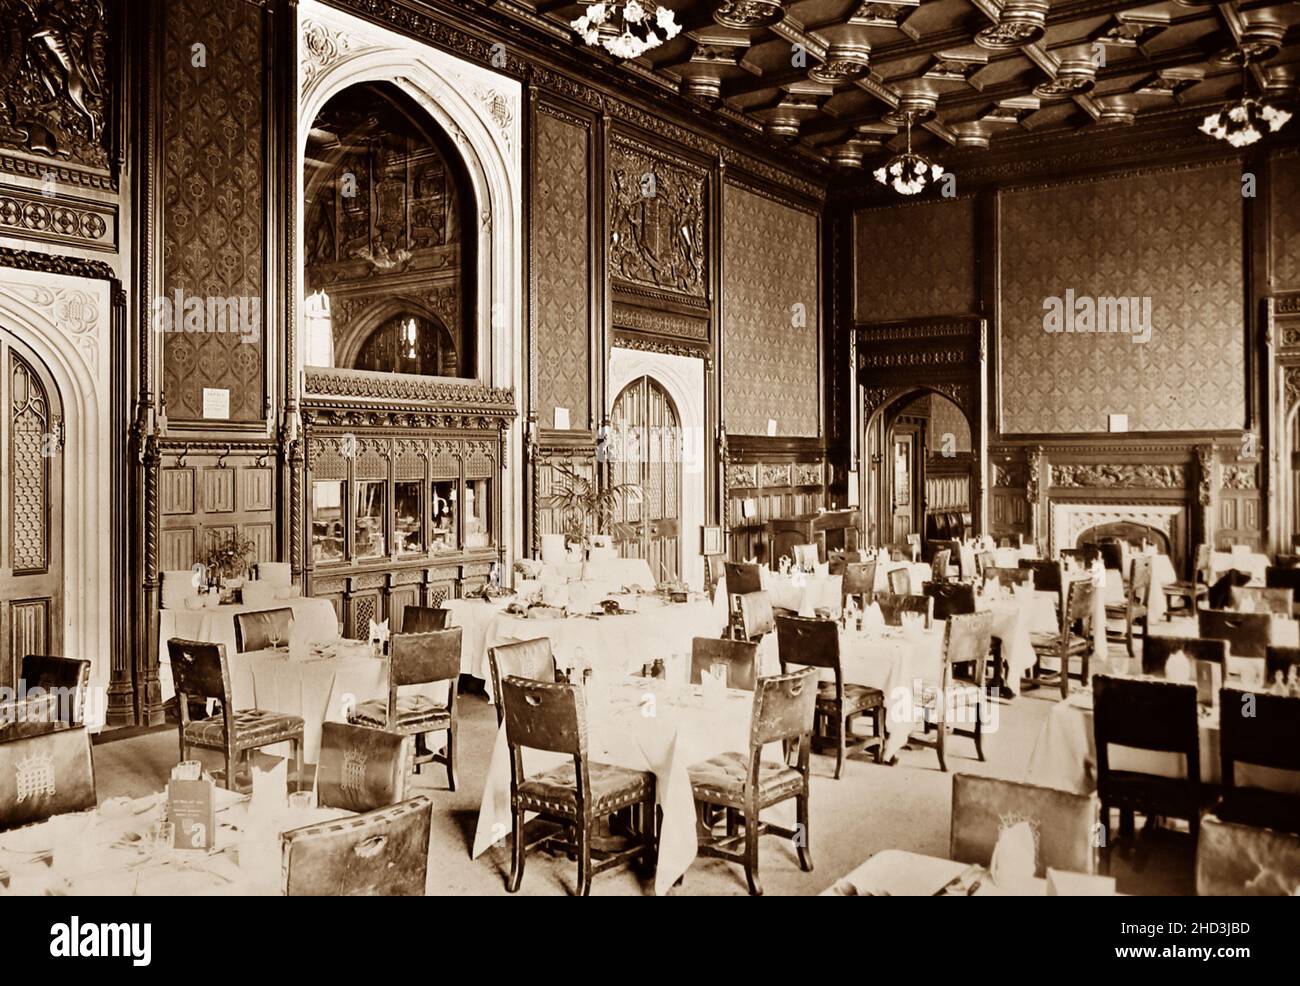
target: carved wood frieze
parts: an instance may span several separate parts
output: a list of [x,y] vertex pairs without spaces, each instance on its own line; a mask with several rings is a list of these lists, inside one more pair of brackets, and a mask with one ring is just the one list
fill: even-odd
[[[1199,472],[1198,500],[1201,505],[1207,507],[1212,506],[1214,497],[1213,478],[1213,468],[1216,456],[1215,450],[1212,445],[1197,446],[1196,452]],[[1207,517],[1211,513],[1207,511]]]
[[317,368],[306,368],[304,394],[319,397],[362,398],[407,403],[429,403],[448,408],[515,413],[515,398],[513,388],[496,388],[474,382],[454,383],[419,376],[398,374],[376,374]]
[[704,359],[706,371],[711,370],[713,363],[711,346],[706,342],[681,341],[616,330],[611,343],[617,347],[645,352]]
[[699,298],[706,297],[706,202],[707,174],[704,169],[670,157],[649,146],[623,137],[615,137],[611,144],[609,168],[609,195],[610,221],[609,264],[614,277],[637,284]]
[[1037,446],[1030,449],[1027,455],[1026,498],[1030,504],[1037,504],[1040,497],[1040,480],[1043,451],[1042,446]]
[[707,318],[656,310],[620,303],[614,303],[612,313],[613,326],[617,329],[645,332],[691,340],[707,342],[709,325]]
[[107,54],[109,45],[107,17],[103,0],[1,0],[0,13],[0,148],[106,172],[110,169],[111,129],[109,117],[114,98]]
[[0,198],[0,232],[19,238],[51,241],[85,248],[111,251],[116,249],[117,213],[113,206],[96,203],[69,200],[63,197],[46,196],[18,190],[7,190]]
[[1225,464],[1222,469],[1221,489],[1237,491],[1252,490],[1258,489],[1257,468],[1254,464]]
[[1006,464],[992,463],[993,487],[1012,488],[1020,489],[1025,487],[1027,478],[1025,467],[1019,464],[1012,463]]
[[1062,488],[1125,488],[1178,490],[1186,487],[1186,468],[1180,465],[1128,464],[1082,464],[1064,463],[1050,466],[1051,485]]

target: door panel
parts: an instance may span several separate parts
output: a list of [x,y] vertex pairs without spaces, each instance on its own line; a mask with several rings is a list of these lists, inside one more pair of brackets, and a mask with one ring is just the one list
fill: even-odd
[[59,396],[43,366],[17,340],[0,330],[0,450],[0,502],[4,507],[0,527],[0,685],[14,687],[24,655],[34,653],[62,654],[62,450],[63,420]]
[[670,397],[658,382],[647,376],[630,383],[617,397],[612,412],[612,447],[618,451],[613,457],[611,474],[613,483],[634,483],[642,489],[641,498],[624,498],[616,519],[625,527],[615,539],[621,556],[646,558],[656,579],[679,579],[681,570],[680,524],[682,475],[680,418]]
[[892,495],[893,517],[892,542],[902,544],[913,531],[914,506],[912,494],[915,472],[915,434],[910,432],[895,432],[892,443]]

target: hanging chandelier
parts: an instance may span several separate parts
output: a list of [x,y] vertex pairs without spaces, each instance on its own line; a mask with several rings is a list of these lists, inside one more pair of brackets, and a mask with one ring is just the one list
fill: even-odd
[[899,194],[908,195],[918,194],[944,174],[944,169],[921,155],[913,153],[911,142],[911,129],[915,113],[909,110],[904,113],[906,132],[906,152],[892,158],[883,166],[874,171],[874,176],[881,184],[891,187]]
[[1276,108],[1260,99],[1247,95],[1250,53],[1243,50],[1241,54],[1242,68],[1242,98],[1240,102],[1226,106],[1219,110],[1207,114],[1199,127],[1200,131],[1212,137],[1225,141],[1234,147],[1245,147],[1258,142],[1266,133],[1279,131],[1293,117],[1290,112]]
[[604,0],[588,5],[584,14],[571,22],[571,26],[582,38],[587,45],[603,47],[615,57],[629,59],[634,58],[676,36],[681,31],[672,10],[648,1],[643,3],[639,0]]

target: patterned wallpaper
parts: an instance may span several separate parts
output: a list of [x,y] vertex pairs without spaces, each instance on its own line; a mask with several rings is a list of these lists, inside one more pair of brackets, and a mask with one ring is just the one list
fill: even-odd
[[973,197],[859,210],[855,217],[855,317],[857,321],[889,321],[945,314],[971,313],[978,310],[978,280],[976,260],[976,211]]
[[819,421],[818,274],[818,224],[815,216],[727,183],[723,201],[724,282],[723,287],[724,333],[723,385],[726,396],[726,423],[728,432],[740,435],[766,435],[768,417],[777,417],[779,436],[817,437]]
[[[1218,165],[1036,189],[1009,191],[1002,195],[1002,394],[1005,432],[1105,432],[1109,413],[1127,413],[1130,430],[1196,430],[1240,427],[1244,414],[1242,207],[1240,168],[1234,165]],[[1137,344],[1131,335],[1050,333],[1044,330],[1045,298],[1064,298],[1070,288],[1077,298],[1117,296],[1150,300],[1150,340]]]
[[[263,280],[265,199],[264,192],[262,10],[245,0],[170,0],[165,6],[162,145],[163,151],[163,295],[171,303],[179,290],[187,300],[217,298],[242,300],[251,322],[255,302],[264,328],[268,309]],[[205,386],[230,390],[230,421],[258,421],[264,419],[263,348],[261,333],[253,341],[249,332],[167,332],[164,350],[164,387],[168,417],[175,419],[200,419]],[[206,66],[196,66],[195,44],[203,44]]]
[[1300,154],[1291,153],[1285,156],[1278,156],[1273,159],[1272,224],[1273,291],[1300,291]]
[[590,323],[589,300],[590,268],[589,264],[588,131],[579,121],[552,113],[541,105],[536,114],[536,153],[534,163],[532,262],[535,279],[537,404],[540,427],[553,428],[555,406],[568,407],[572,428],[586,428],[589,416],[589,347]]

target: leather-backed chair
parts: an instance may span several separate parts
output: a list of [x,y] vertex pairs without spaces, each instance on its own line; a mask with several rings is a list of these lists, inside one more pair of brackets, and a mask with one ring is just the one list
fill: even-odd
[[704,671],[711,671],[714,664],[724,664],[727,668],[726,687],[750,691],[754,690],[758,676],[758,645],[752,642],[700,637],[695,637],[692,641],[690,680],[693,684],[701,683]]
[[987,578],[989,572],[997,567],[997,556],[995,552],[987,551],[975,552],[976,577],[982,580]]
[[404,608],[402,615],[402,633],[424,633],[445,630],[450,611],[442,607],[432,607],[409,605]]
[[[850,745],[854,750],[874,747],[877,763],[881,760],[884,738],[884,693],[878,688],[845,682],[840,654],[838,628],[834,621],[799,617],[782,617],[777,620],[778,651],[783,673],[792,665],[828,669],[833,672],[834,681],[823,681],[818,686],[815,707],[816,712],[815,735],[836,747],[835,778],[839,780]],[[852,735],[852,722],[863,714],[871,714],[874,734],[869,738]]]
[[932,597],[921,595],[901,595],[893,593],[876,593],[874,601],[879,606],[886,626],[902,626],[902,614],[910,612],[923,615],[925,629],[929,629],[933,626],[934,612],[934,601]]
[[57,815],[88,810],[96,806],[96,791],[90,738],[85,726],[73,728],[54,728],[32,735],[0,740],[0,831],[40,822]]
[[922,590],[924,595],[933,599],[933,619],[945,620],[954,615],[962,615],[975,612],[976,608],[975,583],[959,582],[940,582],[930,581],[923,583]]
[[34,688],[40,688],[57,719],[72,726],[84,723],[86,698],[88,689],[91,664],[89,660],[43,655],[24,655],[21,665],[21,677],[29,697]]
[[[953,734],[973,739],[979,761],[985,760],[982,748],[982,726],[986,699],[984,680],[991,647],[993,614],[988,610],[977,613],[952,616],[945,624],[941,677],[938,683],[923,683],[921,694],[915,697],[923,714],[923,736],[911,736],[908,744],[935,748],[941,771],[946,771],[945,746],[949,726]],[[949,695],[953,698],[952,705],[967,714],[974,709],[974,725],[964,729],[948,722]],[[969,679],[957,679],[954,669],[958,666],[971,666],[972,672]],[[933,730],[935,738],[928,738]]]
[[[1089,660],[1094,647],[1092,628],[1095,586],[1090,578],[1086,576],[1069,580],[1065,604],[1060,613],[1058,628],[1056,632],[1035,632],[1030,634],[1030,640],[1038,661],[1045,657],[1059,661],[1059,673],[1054,675],[1035,674],[1040,683],[1058,682],[1062,699],[1069,695],[1069,678],[1078,677],[1085,685],[1089,680]],[[1082,665],[1077,677],[1070,671],[1070,660],[1077,657]],[[1080,625],[1080,633],[1073,632],[1075,625]]]
[[397,804],[406,799],[408,765],[413,755],[414,737],[327,720],[322,724],[320,750],[316,776],[317,801],[320,806],[365,812]]
[[1231,657],[1265,657],[1267,647],[1272,643],[1274,617],[1267,613],[1242,613],[1212,609],[1199,609],[1197,613],[1199,636],[1203,638],[1228,641]]
[[[722,754],[688,767],[693,793],[701,816],[716,808],[726,809],[728,817],[740,814],[744,831],[702,841],[698,848],[699,854],[744,865],[750,894],[760,895],[758,842],[762,835],[773,834],[794,841],[802,871],[813,870],[809,839],[810,744],[817,694],[817,671],[810,667],[796,672],[760,678],[754,695],[748,751]],[[796,800],[797,829],[779,827],[760,819],[761,811],[792,798]],[[764,747],[779,742],[787,749],[793,747],[795,764],[762,760]]]
[[1223,640],[1211,639],[1151,636],[1144,639],[1141,665],[1143,674],[1163,677],[1167,661],[1175,653],[1181,651],[1193,666],[1190,680],[1195,681],[1195,662],[1209,662],[1218,664],[1226,676],[1227,643]]
[[1296,667],[1300,672],[1300,647],[1294,647],[1271,645],[1266,648],[1266,675],[1265,682],[1266,686],[1273,684],[1279,672],[1283,680],[1286,680],[1292,667]]
[[[423,736],[430,733],[446,732],[446,749],[444,753],[434,753],[418,743],[412,763],[418,773],[425,763],[440,763],[446,766],[449,790],[456,791],[457,779],[455,756],[457,732],[456,704],[461,658],[462,627],[419,634],[398,633],[391,636],[387,700],[371,700],[358,704],[349,716],[350,723],[402,735]],[[422,694],[400,696],[400,688],[447,682],[448,693],[446,703],[440,703]]]
[[[1021,558],[1018,567],[1022,570],[1026,570],[1032,573],[1032,579],[1035,591],[1053,592],[1058,595],[1058,600],[1063,598],[1065,584],[1064,569],[1061,563],[1057,561]],[[1058,602],[1058,608],[1062,604]]]
[[1288,618],[1292,618],[1294,602],[1291,590],[1283,587],[1265,588],[1254,586],[1231,586],[1230,591],[1230,602],[1227,608],[1235,612],[1248,613],[1267,613]]
[[1124,637],[1129,658],[1134,656],[1133,631],[1134,624],[1141,622],[1143,638],[1147,636],[1149,629],[1150,596],[1152,589],[1152,557],[1144,555],[1135,555],[1130,564],[1130,571],[1126,586],[1124,603],[1105,605],[1106,619],[1124,620]]
[[[1290,773],[1294,780],[1300,780],[1300,698],[1223,688],[1220,695],[1221,800],[1214,812],[1224,821],[1277,829],[1300,835],[1300,794],[1238,784],[1237,764],[1242,764]],[[1243,700],[1247,695],[1253,706],[1253,715],[1242,715]]]
[[1166,599],[1166,620],[1170,619],[1175,609],[1173,605],[1174,601],[1182,601],[1183,605],[1177,608],[1190,610],[1190,615],[1195,616],[1203,600],[1208,597],[1209,585],[1213,578],[1212,561],[1212,547],[1207,544],[1199,544],[1196,549],[1192,577],[1190,581],[1178,580],[1164,584],[1161,589]]
[[1033,573],[1031,569],[992,567],[986,569],[984,574],[985,580],[996,580],[1001,585],[1007,587],[1032,585]]
[[282,891],[285,896],[425,896],[431,826],[432,802],[422,795],[401,803],[350,817],[290,830],[281,835]]
[[[285,742],[292,743],[295,779],[301,783],[304,722],[301,717],[257,708],[235,710],[228,661],[223,644],[173,638],[167,642],[180,716],[179,727],[180,760],[189,760],[191,747],[220,751],[225,757],[225,787],[236,791],[238,769],[243,758],[254,749]],[[220,711],[204,719],[191,721],[189,711],[191,701],[201,703],[208,699],[216,699],[221,705]]]
[[705,565],[705,591],[711,601],[714,597],[716,588],[723,577],[725,573],[722,555],[705,555],[704,559]]
[[235,613],[235,633],[237,653],[241,653],[264,650],[288,644],[290,632],[294,619],[293,609],[285,607],[274,609]]
[[859,608],[865,608],[873,600],[876,568],[876,560],[866,562],[847,562],[842,576],[841,593],[841,609],[850,596],[854,597]]
[[732,632],[732,638],[756,643],[775,628],[775,617],[770,596],[765,590],[732,597],[737,617],[737,623]]
[[757,563],[745,563],[727,562],[724,566],[727,585],[727,591],[729,595],[742,595],[752,592],[761,591],[763,588],[760,567]]
[[498,729],[504,721],[504,707],[501,701],[501,681],[511,676],[551,683],[557,681],[556,666],[551,640],[545,637],[502,644],[489,648],[489,660],[497,718]]
[[1197,896],[1291,896],[1300,885],[1300,837],[1290,833],[1223,821],[1212,813],[1203,816],[1196,850],[1195,879]]
[[[517,892],[523,877],[526,849],[548,842],[560,842],[578,861],[578,895],[588,896],[593,875],[637,857],[649,866],[655,844],[655,774],[588,760],[585,690],[580,686],[563,683],[545,683],[507,676],[501,684],[507,740],[511,758],[512,864],[507,890]],[[639,809],[639,831],[632,847],[608,851],[593,845],[592,836],[596,821],[628,808]],[[573,833],[571,841],[549,834],[531,845],[525,845],[525,816],[533,812]],[[530,777],[524,771],[522,751],[527,748],[567,755],[572,760]]]
[[[936,581],[942,582],[949,578],[949,570],[952,557],[952,549],[945,548],[935,552],[931,562],[932,578]],[[910,588],[910,573],[909,575],[909,590]]]
[[958,773],[953,778],[950,858],[959,862],[989,866],[1002,829],[1013,822],[1027,821],[1033,830],[1036,854],[1035,875],[1043,878],[1047,867],[1092,875],[1098,870],[1099,801],[1094,793],[1086,795],[1003,779]]
[[1278,566],[1267,566],[1265,573],[1265,587],[1290,590],[1293,603],[1300,603],[1300,570],[1294,567]]
[[896,595],[907,596],[912,595],[912,584],[910,568],[902,567],[887,572],[887,581],[890,592]]
[[[1093,726],[1096,754],[1097,790],[1101,805],[1103,831],[1108,832],[1110,810],[1119,809],[1124,833],[1132,830],[1133,813],[1186,819],[1195,840],[1202,809],[1206,807],[1208,798],[1200,776],[1198,695],[1196,684],[1190,684],[1099,675],[1093,680],[1094,706]],[[1109,758],[1110,744],[1182,755],[1184,766],[1183,777],[1169,777],[1137,771],[1111,769]]]

